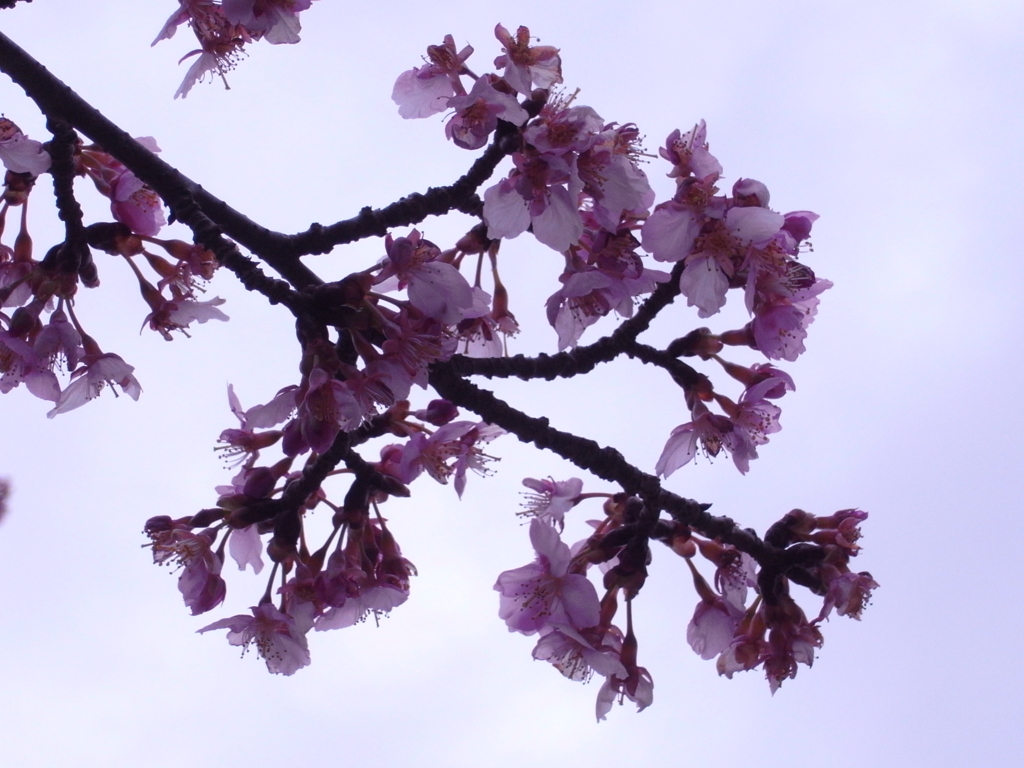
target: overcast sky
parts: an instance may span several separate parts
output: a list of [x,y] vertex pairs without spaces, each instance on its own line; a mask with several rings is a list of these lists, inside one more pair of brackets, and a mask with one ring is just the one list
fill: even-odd
[[[169,571],[152,566],[140,530],[150,515],[188,515],[215,502],[213,487],[231,478],[211,450],[219,431],[236,423],[226,404],[229,381],[248,406],[297,381],[296,347],[287,312],[245,294],[226,273],[211,284],[232,321],[206,324],[170,343],[139,327],[148,312],[122,262],[97,254],[102,289],[82,293],[75,308],[102,345],[134,365],[144,391],[138,402],[107,392],[84,408],[47,421],[48,405],[20,389],[5,396],[0,471],[15,487],[0,532],[0,717],[4,766],[268,766],[309,761],[479,767],[530,763],[667,765],[756,764],[770,768],[1013,765],[1022,755],[1021,570],[1021,283],[1020,208],[1024,10],[1019,3],[988,0],[876,2],[539,2],[458,4],[317,2],[304,15],[301,45],[255,45],[228,82],[198,85],[185,101],[171,99],[187,67],[176,62],[193,47],[189,31],[150,49],[174,1],[100,0],[86,4],[37,0],[0,13],[0,28],[132,135],[156,137],[165,160],[268,227],[289,233],[458,178],[474,156],[445,142],[442,117],[405,122],[390,99],[393,80],[447,34],[475,46],[478,72],[499,52],[493,24],[526,25],[542,43],[560,47],[566,84],[608,121],[638,123],[653,153],[669,132],[704,119],[727,184],[742,176],[766,182],[775,209],[818,211],[809,264],[831,282],[800,361],[786,365],[798,389],[783,400],[782,428],[743,477],[727,459],[687,465],[666,486],[760,531],[794,506],[819,514],[855,506],[870,511],[858,561],[881,585],[861,623],[834,616],[816,661],[772,697],[760,671],[724,679],[689,649],[684,636],[696,599],[682,560],[656,548],[651,578],[634,605],[641,660],[655,678],[655,704],[639,715],[629,703],[596,725],[592,707],[599,683],[575,684],[530,656],[533,640],[509,633],[498,617],[494,577],[534,557],[517,512],[521,478],[583,476],[585,491],[613,489],[507,437],[491,446],[503,459],[490,479],[473,476],[461,504],[452,489],[418,481],[412,498],[387,505],[391,528],[418,571],[409,601],[380,623],[311,635],[312,665],[291,677],[271,676],[261,661],[196,628],[256,603],[263,579],[231,571],[226,606],[202,617],[189,617]],[[679,391],[652,371],[624,361],[582,380],[498,388],[554,424],[614,445],[650,472],[670,429],[688,418]],[[556,351],[556,338],[541,314],[560,267],[550,251],[523,236],[501,252],[513,310],[525,327],[512,352]],[[340,277],[384,255],[378,240],[308,260],[325,278]],[[0,110],[34,138],[45,139],[44,120],[18,88],[0,78]],[[30,228],[40,254],[61,238],[43,184],[30,204]],[[735,316],[707,321],[677,306],[650,333],[654,344],[706,323],[722,331]],[[420,229],[444,247],[465,230],[466,219],[426,221]],[[81,182],[87,215],[107,219],[106,205]],[[597,511],[580,508],[566,530],[580,539]],[[662,196],[671,187],[663,163],[646,167]]]

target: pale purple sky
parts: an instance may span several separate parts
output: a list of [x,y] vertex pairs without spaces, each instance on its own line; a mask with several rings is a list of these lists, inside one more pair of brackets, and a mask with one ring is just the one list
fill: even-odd
[[[575,684],[530,656],[533,640],[509,633],[498,617],[494,577],[533,558],[517,516],[522,477],[581,475],[587,491],[609,488],[507,437],[492,444],[502,459],[493,478],[472,477],[461,504],[451,489],[418,481],[412,499],[389,504],[390,526],[419,572],[409,602],[380,623],[311,636],[312,665],[291,677],[271,676],[252,652],[241,661],[220,633],[194,634],[200,626],[255,604],[263,579],[231,572],[227,605],[206,617],[189,617],[170,573],[151,565],[140,527],[152,515],[182,516],[214,503],[213,487],[230,478],[211,450],[218,432],[234,424],[224,393],[230,381],[248,406],[296,380],[296,352],[288,316],[218,276],[210,291],[227,299],[228,324],[210,323],[169,344],[140,326],[147,312],[124,265],[99,254],[102,289],[81,294],[76,308],[105,347],[132,363],[145,392],[137,403],[107,393],[79,411],[47,421],[47,405],[19,389],[5,396],[0,473],[14,482],[9,514],[0,527],[0,718],[5,768],[280,764],[315,761],[479,767],[529,763],[669,765],[756,764],[770,768],[1014,765],[1022,755],[1021,572],[1021,421],[1016,404],[1022,370],[1020,207],[1024,9],[1012,2],[633,2],[626,7],[588,2],[473,3],[463,9],[399,0],[374,7],[320,0],[303,17],[303,42],[296,46],[257,45],[224,87],[199,84],[185,101],[171,100],[186,67],[175,62],[191,48],[190,32],[149,48],[175,2],[34,2],[0,14],[3,31],[131,134],[156,136],[165,159],[255,219],[282,232],[333,221],[460,176],[474,156],[444,141],[442,117],[403,122],[389,96],[394,78],[447,33],[474,45],[480,70],[499,52],[493,24],[527,25],[540,41],[561,48],[566,85],[609,121],[638,123],[652,153],[670,131],[703,120],[727,181],[749,176],[767,183],[776,210],[817,210],[811,267],[831,281],[801,360],[788,366],[798,388],[783,401],[782,427],[744,477],[725,459],[688,465],[666,485],[760,531],[794,506],[819,514],[854,506],[870,511],[857,564],[882,584],[861,623],[833,617],[817,660],[772,697],[759,671],[724,679],[689,649],[684,634],[696,600],[683,561],[656,549],[651,578],[634,605],[642,662],[655,677],[655,704],[640,715],[628,703],[597,726],[592,710],[599,683]],[[677,388],[637,364],[621,363],[578,381],[497,387],[560,426],[614,445],[650,471],[670,430],[687,418]],[[502,250],[513,310],[526,328],[512,352],[556,351],[541,309],[560,269],[551,252],[523,236]],[[326,277],[339,277],[382,256],[379,240],[309,260]],[[45,137],[44,121],[18,88],[0,78],[0,110],[34,137]],[[703,321],[679,306],[650,335],[663,342],[704,323],[723,330],[731,318]],[[60,239],[56,218],[36,194],[30,228],[41,252]],[[420,228],[440,245],[463,233],[466,220],[428,220]],[[571,541],[598,512],[579,509],[567,527]],[[86,211],[105,218],[105,204],[81,183]],[[666,167],[646,167],[658,191],[667,191]]]

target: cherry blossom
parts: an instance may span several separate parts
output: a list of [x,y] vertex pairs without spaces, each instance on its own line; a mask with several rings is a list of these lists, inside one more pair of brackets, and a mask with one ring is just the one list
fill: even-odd
[[699,443],[711,457],[717,456],[723,447],[727,447],[735,426],[727,417],[712,413],[702,401],[697,401],[692,412],[693,420],[674,428],[656,465],[656,472],[663,477],[667,477],[694,458]]
[[151,540],[154,564],[174,564],[182,569],[177,586],[193,616],[213,609],[223,601],[226,593],[226,585],[221,575],[222,562],[219,555],[212,550],[214,535],[208,531],[192,534],[190,522],[173,521],[167,516],[151,518],[144,529]]
[[823,641],[820,631],[808,622],[801,608],[790,597],[784,596],[776,606],[765,605],[765,620],[769,630],[767,647],[763,660],[763,667],[773,695],[785,680],[796,677],[798,664],[803,664],[809,667],[813,665],[816,649],[821,647]]
[[827,280],[819,279],[809,288],[794,292],[787,298],[761,305],[755,312],[755,318],[749,325],[757,349],[770,359],[783,359],[794,362],[805,350],[804,341],[807,336],[807,328],[814,320],[819,302],[818,294],[832,287],[832,283]]
[[310,7],[312,0],[222,0],[223,13],[230,23],[243,27],[251,34],[262,38],[272,44],[293,44],[299,42],[301,27],[298,14]]
[[708,660],[717,656],[729,647],[744,615],[744,610],[733,602],[715,593],[696,569],[691,560],[687,558],[687,563],[691,571],[697,592],[701,599],[687,628],[687,641],[696,653],[703,659]]
[[233,530],[228,539],[228,549],[229,553],[239,566],[239,570],[245,570],[247,566],[251,566],[254,573],[259,575],[264,565],[261,555],[262,551],[262,544],[257,525],[253,524],[240,529]]
[[517,153],[512,157],[516,167],[508,178],[485,191],[483,217],[488,226],[488,238],[516,238],[530,227],[539,241],[559,252],[578,242],[583,233],[583,225],[578,208],[568,187],[581,187],[572,161],[556,156],[532,156]]
[[[111,212],[115,219],[124,224],[134,233],[150,237],[155,236],[166,223],[161,201],[154,191],[119,161],[98,147],[83,147],[77,158],[80,170],[91,178],[99,192],[111,200]],[[153,153],[161,151],[154,137],[136,137],[136,141]]]
[[318,366],[310,372],[304,394],[296,399],[297,413],[294,423],[302,439],[287,451],[293,455],[306,449],[322,453],[329,448],[340,431],[355,428],[362,420],[364,414],[362,409],[345,382],[340,381]]
[[446,134],[456,145],[466,149],[478,149],[486,143],[490,134],[495,130],[499,119],[521,127],[528,119],[528,115],[513,95],[497,90],[493,76],[484,76],[477,79],[471,91],[465,95],[455,96],[448,100],[448,107],[455,110],[456,114],[446,123]]
[[42,356],[27,342],[4,331],[0,331],[0,388],[0,393],[6,394],[23,382],[33,395],[42,399],[57,402],[62,398],[58,379],[52,371],[46,358]]
[[442,484],[447,483],[449,478],[454,477],[454,486],[460,498],[465,490],[467,470],[471,469],[480,474],[487,474],[486,464],[494,459],[483,452],[479,444],[485,444],[504,433],[503,429],[481,422],[460,421],[447,423],[428,437],[421,432],[415,433],[403,449],[401,460],[397,470],[399,479],[409,483],[423,471]]
[[397,277],[399,290],[407,287],[410,303],[428,317],[436,319],[445,324],[454,324],[461,320],[473,303],[473,292],[467,281],[455,267],[441,260],[441,251],[432,243],[422,238],[418,230],[413,229],[408,237],[393,238],[389,235],[385,240],[387,255],[383,267],[375,282],[380,284],[393,277]]
[[[609,641],[609,633],[605,633],[601,640],[590,640],[581,632],[571,627],[564,625],[540,635],[532,654],[534,659],[548,661],[565,677],[571,680],[587,682],[595,672],[606,677],[615,676],[625,678],[628,673],[619,658],[619,650],[614,643]],[[593,638],[600,637],[602,633],[590,630],[585,633]]]
[[48,418],[73,410],[98,396],[105,385],[109,385],[117,395],[116,387],[136,401],[142,391],[139,383],[132,374],[134,367],[128,364],[117,354],[99,352],[98,348],[93,352],[86,352],[82,359],[82,365],[72,373],[73,381],[60,395],[55,407],[47,413]]
[[280,611],[268,602],[250,608],[253,616],[237,615],[214,622],[197,631],[201,633],[218,629],[229,629],[227,636],[230,645],[243,646],[243,653],[254,642],[258,653],[266,663],[268,670],[275,674],[291,675],[311,662],[306,638],[293,617]]
[[551,46],[529,46],[529,30],[524,26],[519,27],[514,38],[503,25],[499,24],[495,27],[495,35],[504,47],[505,54],[496,58],[494,63],[495,67],[505,67],[503,78],[522,95],[529,95],[534,87],[547,89],[562,82],[561,61],[557,49]]
[[8,170],[17,173],[26,173],[37,176],[48,170],[51,163],[51,158],[40,142],[29,139],[12,121],[0,117],[0,160]]
[[534,563],[500,574],[494,588],[501,595],[499,615],[512,631],[528,635],[564,626],[582,629],[594,626],[599,622],[599,603],[594,585],[583,575],[569,571],[570,559],[569,547],[561,541],[558,532],[547,522],[534,518],[530,525],[530,538],[538,558]]
[[459,76],[465,71],[464,63],[474,50],[470,45],[457,52],[453,36],[446,35],[442,44],[427,47],[429,63],[402,73],[396,81],[392,93],[392,99],[399,107],[400,116],[407,119],[422,118],[442,112],[449,107],[449,102],[452,97],[464,95],[465,91]]
[[522,482],[524,486],[531,489],[534,493],[524,493],[524,511],[518,514],[526,515],[549,521],[561,529],[564,525],[564,514],[575,506],[582,491],[583,483],[579,478],[571,478],[565,481],[556,481],[551,478],[541,479],[525,478]]

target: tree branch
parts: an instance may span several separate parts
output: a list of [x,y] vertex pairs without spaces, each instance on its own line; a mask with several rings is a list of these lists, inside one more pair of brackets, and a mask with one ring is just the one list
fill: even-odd
[[258,225],[205,190],[199,185],[141,145],[123,130],[108,119],[6,36],[0,33],[0,69],[19,85],[47,117],[64,120],[96,143],[131,170],[171,205],[175,215],[179,215],[174,206],[190,198],[231,237],[258,255],[295,287],[299,289],[323,283],[315,273],[295,258],[284,256],[266,245],[274,242],[273,233]]
[[667,511],[674,519],[691,527],[702,535],[728,543],[747,553],[763,565],[777,567],[784,554],[780,550],[767,544],[750,529],[742,529],[730,518],[710,515],[707,510],[710,506],[677,495],[662,488],[657,477],[642,472],[631,464],[614,448],[600,446],[597,442],[552,428],[547,417],[531,417],[507,404],[493,394],[463,379],[444,363],[436,363],[431,368],[430,383],[440,395],[455,404],[475,412],[485,421],[499,426],[513,434],[520,440],[551,451],[600,478],[618,485],[628,494],[639,496],[655,509]]

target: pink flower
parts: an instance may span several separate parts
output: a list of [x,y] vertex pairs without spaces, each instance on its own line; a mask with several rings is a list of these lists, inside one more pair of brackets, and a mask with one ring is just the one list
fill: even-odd
[[507,308],[507,294],[502,286],[497,289],[493,308],[490,294],[478,287],[473,287],[474,303],[472,308],[466,311],[464,318],[456,327],[456,337],[461,354],[473,357],[497,357],[506,354],[506,346],[508,337],[517,335],[519,328],[514,316]]
[[301,438],[300,444],[293,445],[285,452],[289,455],[298,455],[306,447],[318,453],[323,453],[331,446],[340,431],[357,428],[363,419],[363,410],[345,383],[332,376],[321,368],[317,367],[310,372],[304,394],[297,401],[297,423]]
[[178,588],[182,595],[185,603],[191,610],[192,615],[198,615],[214,608],[224,600],[226,593],[226,585],[221,575],[222,563],[220,558],[211,548],[215,535],[207,530],[197,534],[192,533],[189,525],[163,517],[155,517],[146,522],[146,533],[150,537],[154,561],[157,565],[174,564],[183,568],[178,581]]
[[160,41],[172,38],[175,34],[179,25],[186,22],[191,18],[192,12],[192,6],[203,4],[203,0],[179,0],[180,5],[178,9],[172,13],[150,46],[154,46]]
[[367,370],[381,373],[388,387],[396,399],[406,399],[413,383],[425,389],[428,384],[428,369],[431,362],[449,359],[456,351],[456,340],[439,321],[425,317],[404,307],[394,320],[385,326],[386,339],[382,347],[385,355],[367,364]]
[[40,354],[27,341],[0,330],[0,388],[0,393],[7,393],[23,382],[33,395],[42,399],[58,402],[61,396],[59,383],[45,356]]
[[768,645],[763,658],[764,669],[773,695],[778,689],[784,680],[794,678],[797,673],[797,666],[802,663],[809,667],[813,665],[815,650],[821,647],[823,641],[820,631],[808,622],[801,608],[787,595],[782,595],[777,605],[764,605],[765,620],[769,630]]
[[407,119],[427,117],[441,112],[449,107],[451,97],[465,95],[465,90],[460,81],[460,76],[465,70],[464,63],[473,52],[473,47],[467,46],[457,53],[452,35],[446,35],[441,45],[428,47],[427,52],[429,64],[401,73],[395,83],[391,98],[399,107],[400,116]]
[[[111,210],[113,217],[137,234],[154,237],[166,222],[159,197],[132,172],[110,155],[95,146],[83,147],[77,158],[80,170],[91,178],[99,192],[111,200]],[[158,153],[160,149],[153,137],[137,137],[136,140],[151,152]]]
[[653,680],[647,669],[643,667],[638,667],[633,674],[626,678],[613,675],[607,677],[598,694],[596,706],[597,721],[605,720],[617,698],[620,706],[626,697],[637,705],[637,712],[642,711],[653,703]]
[[644,249],[653,255],[657,261],[675,262],[686,258],[692,251],[696,239],[701,232],[705,219],[703,211],[675,201],[670,201],[660,205],[647,219],[642,229],[642,240]]
[[238,615],[220,620],[200,629],[199,633],[224,628],[230,629],[227,636],[230,645],[243,646],[243,654],[253,642],[259,655],[264,660],[270,673],[290,675],[310,663],[307,640],[292,616],[280,612],[270,601],[251,608],[253,616]]
[[207,74],[215,73],[224,81],[224,73],[233,69],[241,57],[245,43],[253,41],[253,33],[241,26],[230,22],[225,15],[223,7],[207,0],[180,0],[180,6],[167,20],[151,45],[173,37],[179,24],[187,22],[197,37],[201,47],[185,55],[178,63],[194,56],[199,56],[189,69],[173,98],[185,97],[194,85],[204,79]]
[[807,335],[807,328],[814,320],[819,302],[818,295],[833,285],[829,280],[818,279],[811,287],[795,292],[787,298],[780,297],[777,301],[755,307],[755,316],[749,325],[757,348],[770,359],[783,359],[794,362],[805,350],[804,341]]
[[[647,669],[637,665],[637,642],[631,626],[619,644],[619,658],[625,671],[624,676],[617,673],[609,674],[597,695],[596,712],[598,721],[604,720],[617,698],[620,706],[626,697],[636,703],[639,712],[653,703],[653,680]],[[622,635],[616,628],[612,627],[608,637],[614,639]]]
[[695,127],[684,135],[677,129],[667,138],[665,147],[659,150],[661,155],[675,166],[669,176],[677,178],[677,183],[691,174],[698,180],[703,180],[708,178],[717,179],[722,171],[722,166],[710,152],[706,137],[706,122],[702,120]]
[[717,313],[726,302],[726,295],[733,270],[731,262],[724,262],[713,253],[701,252],[687,257],[684,270],[680,277],[679,285],[681,293],[687,297],[687,306],[697,306],[699,318],[706,318]]
[[69,371],[75,369],[84,352],[82,345],[82,338],[63,310],[59,309],[51,313],[48,323],[39,333],[34,342],[34,349],[41,359],[47,361],[47,368],[52,371],[62,357]]
[[456,267],[440,259],[442,255],[436,245],[422,238],[415,228],[408,237],[393,238],[390,234],[385,239],[386,257],[383,268],[375,280],[378,285],[393,277],[397,277],[399,289],[408,287],[409,303],[427,316],[448,325],[458,323],[473,304],[473,292],[468,283]]
[[730,602],[719,598],[712,602],[700,601],[697,606],[687,630],[687,641],[696,653],[703,659],[707,660],[719,655],[729,647],[744,613]]
[[98,346],[95,353],[86,353],[83,358],[84,365],[72,373],[74,381],[62,392],[53,409],[47,413],[48,418],[76,409],[99,395],[105,384],[113,388],[118,387],[133,400],[137,400],[142,390],[136,378],[132,375],[133,367],[125,362],[120,356],[110,353],[99,353]]
[[461,497],[465,489],[467,470],[471,469],[481,475],[487,474],[486,464],[494,459],[481,451],[480,444],[485,444],[505,433],[501,428],[481,422],[458,421],[446,424],[428,437],[420,432],[415,433],[402,450],[402,456],[396,471],[398,479],[406,483],[410,482],[424,470],[437,482],[445,485],[453,475],[456,492]]
[[[685,257],[686,267],[680,279],[680,290],[688,299],[688,306],[698,306],[698,317],[705,318],[717,313],[726,302],[726,293],[736,272],[754,243],[767,243],[779,230],[783,221],[782,216],[764,208],[744,207],[732,207],[727,210],[723,220],[710,220],[692,244],[693,253]],[[661,243],[657,238],[653,238],[652,248]]]
[[625,212],[645,212],[654,201],[654,194],[646,175],[637,164],[637,159],[641,151],[639,147],[639,132],[634,124],[615,127],[609,127],[596,134],[579,156],[577,163],[578,174],[583,182],[583,192],[593,199],[592,214],[602,228],[610,232],[617,232]]
[[151,329],[158,331],[167,341],[172,339],[170,332],[176,330],[188,335],[185,329],[194,321],[203,324],[210,320],[228,321],[229,317],[216,307],[225,304],[225,300],[219,297],[206,301],[198,301],[186,298],[165,299],[161,296],[161,303],[144,319],[144,324],[148,323]]
[[478,149],[486,143],[490,134],[495,130],[499,119],[521,127],[530,117],[514,97],[495,88],[490,75],[478,78],[469,94],[462,96],[455,96],[448,101],[448,107],[457,112],[446,124],[446,136],[458,146],[467,149]]
[[255,37],[260,37],[272,44],[293,44],[300,41],[299,33],[301,29],[298,14],[310,7],[312,0],[222,0],[223,13],[230,23],[243,27]]
[[318,593],[325,604],[331,606],[315,620],[316,631],[324,631],[351,626],[364,620],[371,613],[376,617],[387,613],[407,600],[410,590],[410,577],[416,574],[415,568],[402,554],[397,542],[383,523],[378,522],[363,527],[359,535],[351,535],[347,547],[332,554],[325,572],[317,578]]
[[727,443],[734,428],[733,424],[727,417],[711,413],[703,403],[697,400],[692,411],[693,421],[676,427],[671,434],[656,465],[656,471],[659,476],[667,477],[694,458],[699,442],[709,456],[715,457]]
[[567,159],[553,154],[531,154],[515,153],[512,158],[516,166],[507,178],[485,191],[483,212],[489,239],[514,238],[531,227],[534,235],[539,241],[561,253],[580,241],[584,229],[576,198],[583,187],[574,166],[574,158]]
[[229,401],[232,410],[240,420],[242,428],[248,430],[273,427],[286,421],[295,410],[300,388],[296,385],[290,385],[283,388],[268,403],[254,406],[243,412],[231,385],[229,385]]
[[510,629],[528,635],[566,626],[579,630],[598,625],[600,609],[597,593],[593,585],[584,575],[569,572],[570,548],[561,541],[558,533],[551,525],[535,517],[530,524],[530,538],[538,558],[534,563],[500,574],[494,587],[501,595],[499,613]]
[[742,608],[715,593],[695,568],[691,559],[686,559],[692,573],[697,591],[701,599],[687,628],[687,641],[696,653],[706,660],[717,656],[729,647],[744,615]]
[[[240,420],[240,429],[224,429],[218,438],[219,446],[215,447],[230,465],[235,466],[244,463],[247,468],[252,468],[262,448],[268,447],[280,440],[282,433],[278,430],[270,430],[256,433],[254,426],[248,422],[247,412],[243,412],[239,401],[230,383],[228,388],[229,403],[233,412]],[[268,426],[273,426],[285,420],[294,409],[294,395],[292,391],[287,411],[274,421]],[[268,406],[257,406],[249,410],[252,412]]]
[[[562,626],[541,635],[533,651],[533,659],[548,661],[564,676],[571,680],[587,682],[595,672],[606,677],[611,676],[627,677],[627,672],[619,658],[618,648],[613,644],[594,642],[575,629],[567,626]],[[586,634],[593,637],[601,633],[592,631]]]
[[748,587],[754,587],[756,583],[756,563],[751,556],[738,550],[734,546],[722,543],[716,540],[705,540],[694,537],[701,554],[716,566],[714,583],[724,599],[741,609],[745,608]]
[[505,55],[495,58],[494,67],[505,67],[503,77],[515,90],[526,96],[530,95],[534,87],[545,89],[562,82],[560,57],[557,49],[551,46],[529,46],[529,29],[523,25],[518,28],[515,38],[499,23],[495,28],[495,35],[504,47]]
[[859,620],[864,609],[870,601],[872,591],[879,586],[868,572],[854,573],[850,572],[836,574],[829,583],[822,610],[815,621],[819,622],[827,618],[833,607],[840,616],[847,616]]
[[246,566],[251,566],[254,573],[259,574],[263,568],[264,564],[261,556],[262,552],[262,544],[257,524],[253,524],[243,528],[235,529],[230,532],[228,543],[228,549],[229,553],[239,566],[239,570],[245,571]]
[[114,181],[111,190],[111,209],[113,217],[130,228],[134,233],[147,236],[155,236],[166,223],[160,199],[154,191],[140,180],[130,171],[126,171]]
[[583,481],[577,478],[571,478],[565,481],[555,481],[551,478],[539,480],[526,477],[522,482],[524,486],[531,489],[534,493],[524,493],[524,511],[518,514],[535,517],[557,525],[561,529],[564,525],[564,514],[575,506],[582,491]]
[[788,391],[795,391],[795,384],[791,376],[785,372],[768,363],[759,363],[746,368],[739,366],[729,369],[730,375],[737,377],[733,371],[744,371],[740,379],[747,387],[740,400],[759,400],[764,398],[775,399],[781,398]]
[[756,447],[770,442],[768,436],[782,429],[778,421],[782,409],[764,400],[750,400],[745,395],[740,401],[734,412],[730,412],[733,429],[725,442],[737,468],[744,474],[749,470],[749,460],[757,458]]
[[0,159],[7,169],[15,173],[27,173],[37,176],[48,170],[51,164],[51,159],[49,155],[42,147],[42,143],[30,139],[11,121],[5,118],[0,118]]
[[583,217],[586,229],[577,246],[572,247],[567,259],[567,267],[559,279],[564,286],[549,298],[546,305],[548,320],[558,333],[560,350],[576,345],[585,329],[613,310],[620,316],[632,317],[634,297],[651,292],[661,283],[669,279],[669,274],[659,270],[646,268],[635,251],[638,244],[629,227],[628,220],[614,233],[601,229],[592,214],[588,212]]
[[728,647],[720,655],[716,663],[717,673],[731,679],[735,672],[753,669],[763,661],[768,651],[765,635],[766,628],[762,611],[758,609],[747,612]]

